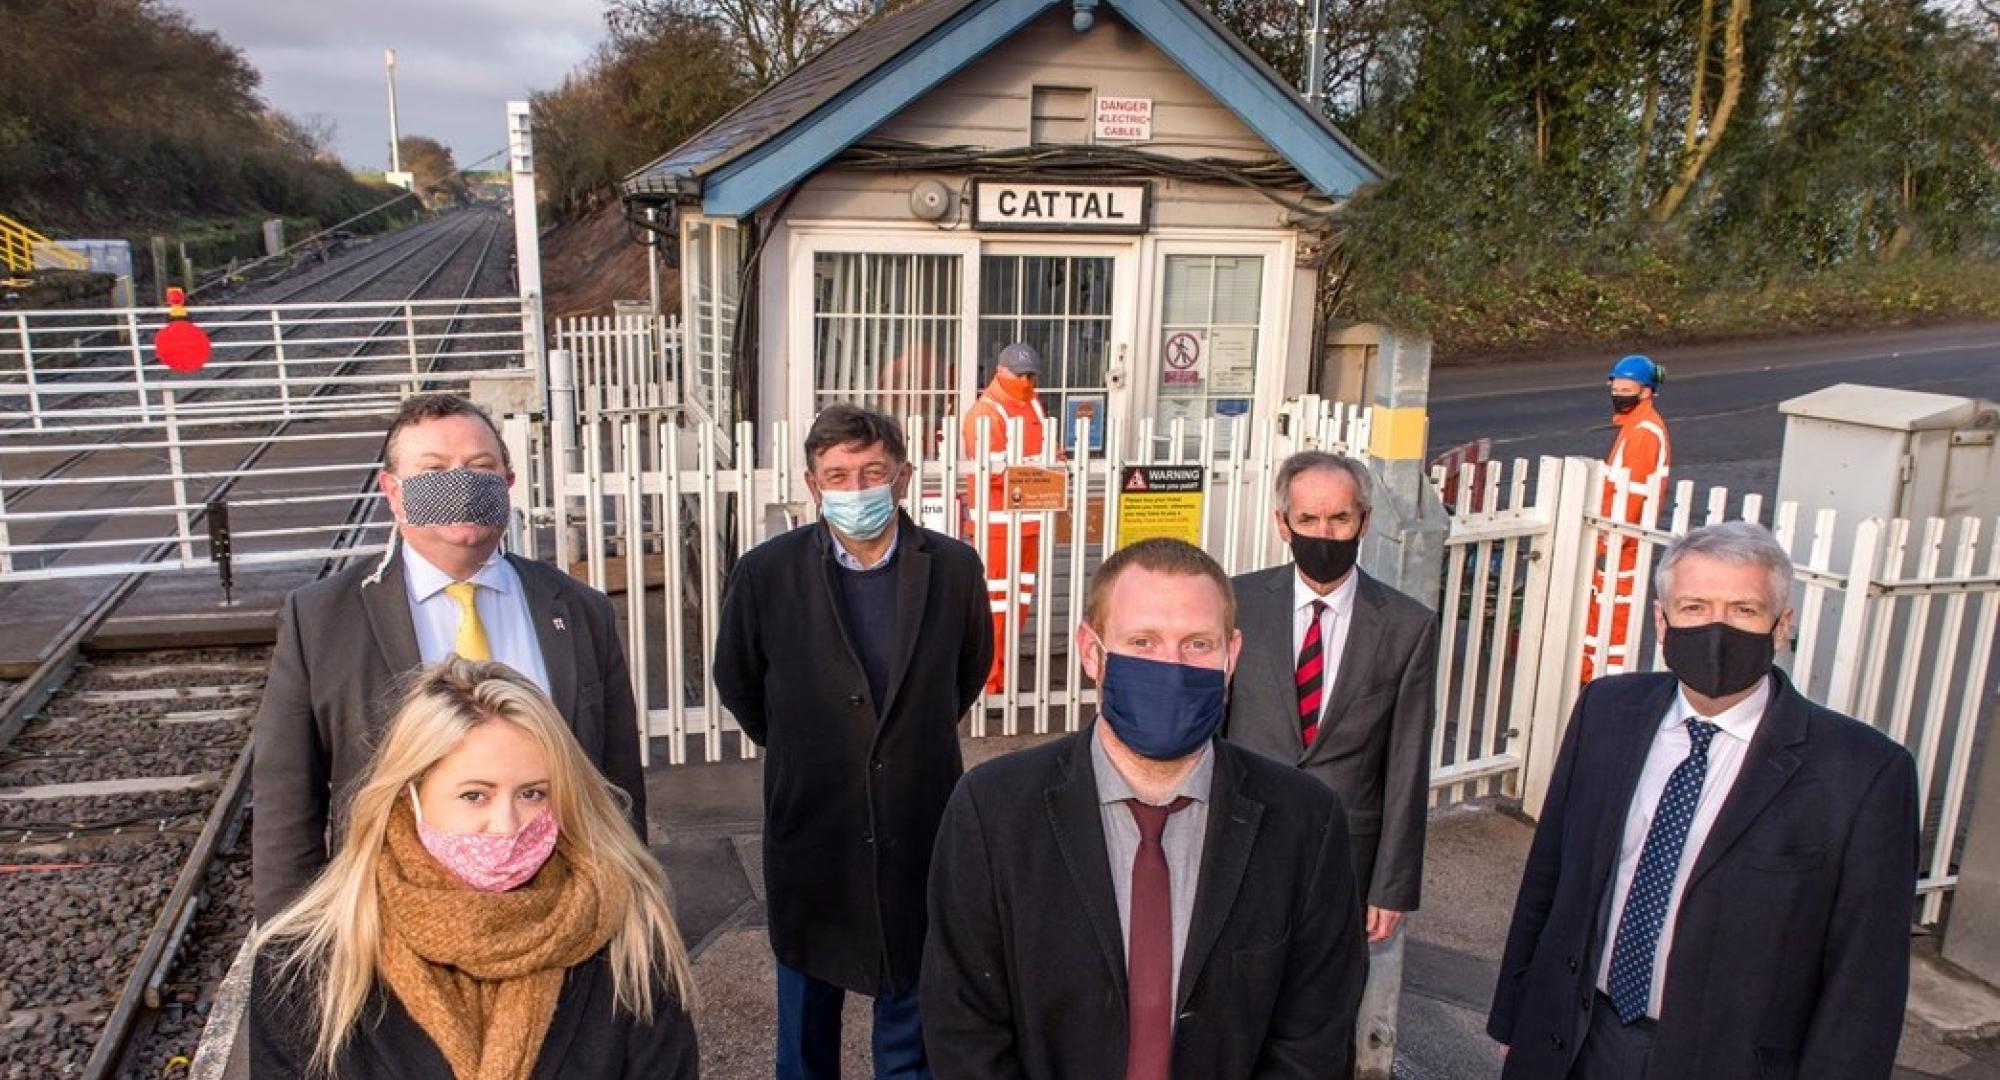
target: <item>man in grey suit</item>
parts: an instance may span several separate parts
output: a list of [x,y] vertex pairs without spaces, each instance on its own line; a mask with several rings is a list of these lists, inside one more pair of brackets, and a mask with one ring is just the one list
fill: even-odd
[[644,835],[644,794],[635,701],[609,598],[553,568],[500,552],[512,474],[504,445],[491,419],[475,404],[450,394],[424,394],[407,400],[388,429],[379,484],[397,521],[389,553],[292,592],[280,614],[270,672],[253,732],[253,884],[257,919],[265,922],[291,902],[326,864],[340,808],[364,768],[408,672],[453,653],[507,663],[547,691],[598,768],[629,795],[634,826]]
[[1293,563],[1233,578],[1244,645],[1230,704],[1226,738],[1320,778],[1340,796],[1346,812],[1357,881],[1364,894],[1366,927],[1373,955],[1359,1034],[1366,1041],[1373,1002],[1393,1002],[1396,987],[1382,980],[1399,978],[1402,916],[1418,907],[1422,876],[1437,647],[1437,616],[1423,604],[1367,576],[1354,564],[1369,522],[1372,478],[1363,464],[1339,455],[1311,450],[1288,457],[1275,475],[1276,529],[1295,554]]

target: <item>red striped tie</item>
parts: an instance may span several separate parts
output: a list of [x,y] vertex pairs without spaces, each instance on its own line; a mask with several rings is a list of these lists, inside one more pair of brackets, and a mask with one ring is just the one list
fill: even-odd
[[1322,620],[1328,604],[1315,599],[1310,606],[1310,616],[1297,662],[1296,683],[1302,739],[1306,747],[1312,747],[1318,731],[1324,684],[1324,658],[1322,644]]

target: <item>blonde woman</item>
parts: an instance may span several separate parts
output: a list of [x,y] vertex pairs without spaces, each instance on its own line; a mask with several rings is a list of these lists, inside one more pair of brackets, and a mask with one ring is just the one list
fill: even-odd
[[532,683],[505,665],[453,658],[420,672],[392,720],[348,811],[344,841],[328,867],[298,899],[259,932],[250,1017],[252,1072],[258,1079],[294,1077],[391,1078],[398,1080],[534,1080],[697,1076],[695,1036],[684,1005],[692,980],[660,870],[624,817],[623,795],[593,768],[553,705]]

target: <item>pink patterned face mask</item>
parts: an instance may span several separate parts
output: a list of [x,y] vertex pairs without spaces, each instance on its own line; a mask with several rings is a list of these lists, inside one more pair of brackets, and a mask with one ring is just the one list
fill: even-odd
[[552,855],[560,832],[553,812],[545,809],[512,834],[452,833],[431,828],[423,822],[414,784],[408,789],[415,812],[418,835],[424,847],[439,863],[474,890],[499,893],[517,888],[532,878]]

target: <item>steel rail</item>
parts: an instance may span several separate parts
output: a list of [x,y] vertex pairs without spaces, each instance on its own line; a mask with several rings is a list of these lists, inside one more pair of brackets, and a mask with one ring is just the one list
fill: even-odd
[[[152,927],[101,1034],[83,1070],[84,1080],[108,1080],[119,1073],[132,1049],[141,1018],[161,1006],[160,981],[171,968],[204,897],[204,882],[209,866],[238,831],[248,792],[253,745],[248,739]],[[461,300],[466,299],[487,266],[499,228],[497,224],[489,231],[474,261]],[[413,290],[418,293],[429,287],[451,262],[447,258]],[[426,367],[433,370],[445,351],[442,344]],[[324,576],[334,565],[329,559],[315,575]],[[121,581],[121,586],[143,576],[134,574]],[[364,359],[357,355],[350,363],[360,364]],[[356,504],[367,502],[357,494]]]

